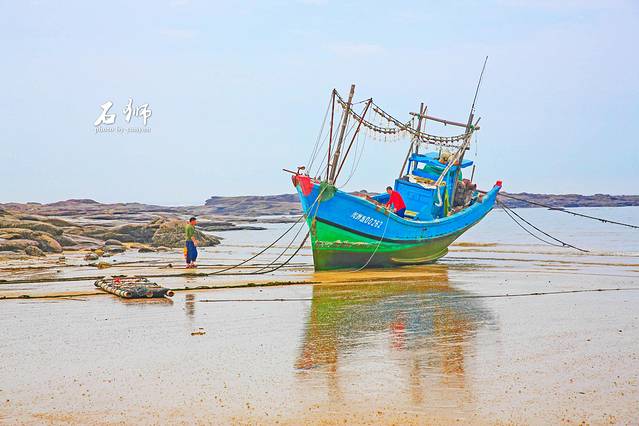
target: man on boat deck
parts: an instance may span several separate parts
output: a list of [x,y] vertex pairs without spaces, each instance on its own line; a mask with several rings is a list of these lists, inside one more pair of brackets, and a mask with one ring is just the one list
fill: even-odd
[[186,251],[186,268],[195,268],[196,266],[195,262],[198,254],[197,249],[197,245],[198,243],[195,237],[195,232],[196,218],[192,216],[185,227]]
[[389,200],[386,204],[386,207],[394,206],[395,212],[398,216],[403,218],[405,214],[406,207],[404,202],[399,192],[393,190],[389,185],[386,189],[387,192],[390,196]]

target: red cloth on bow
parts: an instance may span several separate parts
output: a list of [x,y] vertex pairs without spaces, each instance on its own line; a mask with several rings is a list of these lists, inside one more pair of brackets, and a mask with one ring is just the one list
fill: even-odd
[[296,175],[295,177],[296,179],[296,183],[299,185],[303,195],[308,196],[311,192],[313,188],[313,185],[309,176],[300,175]]

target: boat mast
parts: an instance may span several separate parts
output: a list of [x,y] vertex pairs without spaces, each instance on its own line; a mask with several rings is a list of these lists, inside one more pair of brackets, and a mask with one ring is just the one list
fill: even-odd
[[330,170],[330,165],[332,146],[333,135],[334,119],[335,101],[336,91],[334,88],[332,92],[331,103],[331,116],[329,136],[329,143],[327,156],[326,179],[328,182]]
[[333,160],[329,165],[330,170],[328,182],[331,184],[334,184],[337,167],[340,155],[347,123],[354,94],[355,89],[355,85],[352,83],[350,90],[348,100],[345,108],[344,109],[341,122],[340,131],[335,152],[333,156]]
[[418,153],[418,142],[417,142],[421,128],[421,124],[423,119],[425,119],[426,113],[426,108],[423,102],[420,105],[420,111],[418,116],[417,135],[414,135],[411,141],[407,154],[403,163],[400,171],[399,178],[401,178],[403,174],[409,158],[413,151],[413,147],[415,147],[415,153]]

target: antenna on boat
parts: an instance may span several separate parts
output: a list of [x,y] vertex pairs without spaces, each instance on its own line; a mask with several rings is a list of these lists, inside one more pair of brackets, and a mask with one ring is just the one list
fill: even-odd
[[[466,128],[467,139],[461,147],[457,154],[459,157],[459,166],[456,172],[454,181],[457,182],[462,169],[461,165],[463,161],[466,150],[470,149],[470,144],[473,132],[481,117],[473,124],[475,107],[482,81],[487,62],[488,58],[486,55],[482,68],[472,103]],[[453,185],[451,192],[451,197],[454,201],[454,197],[456,189],[456,185]],[[472,174],[474,178],[474,166],[473,168]]]
[[467,132],[469,131],[472,125],[473,117],[474,117],[475,107],[478,96],[482,81],[483,76],[486,66],[488,58],[486,55],[477,85],[473,100],[471,107],[468,121],[467,126]]
[[328,166],[330,169],[329,180],[328,178],[329,183],[334,184],[337,167],[340,155],[347,123],[354,94],[355,88],[355,84],[352,84],[350,90],[348,100],[343,112],[340,129],[339,135],[336,148],[334,153],[332,162],[330,162]]

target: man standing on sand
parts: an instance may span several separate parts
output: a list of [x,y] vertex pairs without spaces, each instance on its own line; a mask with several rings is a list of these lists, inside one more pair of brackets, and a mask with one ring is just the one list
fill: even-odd
[[386,207],[393,205],[395,210],[395,214],[404,219],[406,207],[404,202],[399,192],[393,190],[389,185],[386,190],[390,197],[388,202],[386,203]]
[[195,263],[198,254],[197,249],[197,245],[198,243],[195,237],[195,232],[196,218],[192,216],[185,227],[186,251],[186,268],[197,268]]

